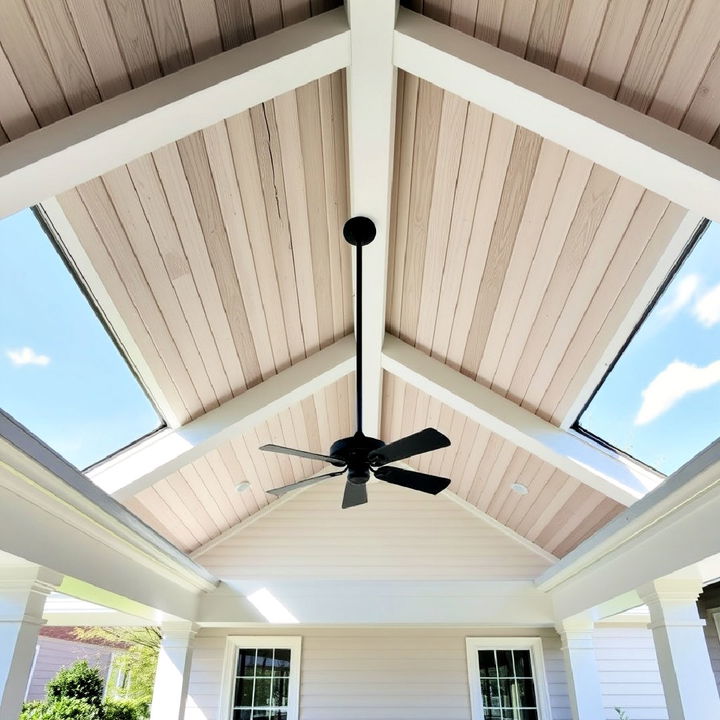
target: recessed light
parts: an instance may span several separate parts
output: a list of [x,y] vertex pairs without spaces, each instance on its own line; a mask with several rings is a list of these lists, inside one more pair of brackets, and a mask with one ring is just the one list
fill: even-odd
[[521,483],[513,483],[511,487],[512,490],[521,495],[527,495],[529,491],[525,485]]
[[243,481],[235,485],[235,490],[238,492],[242,492],[248,490],[251,486],[249,482],[247,481]]

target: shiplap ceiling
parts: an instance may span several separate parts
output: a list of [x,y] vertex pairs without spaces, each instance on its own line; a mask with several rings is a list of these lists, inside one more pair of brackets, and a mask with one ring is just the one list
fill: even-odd
[[[72,257],[107,319],[120,318],[143,363],[134,362],[141,378],[146,367],[177,427],[204,414],[353,331],[351,257],[339,231],[350,210],[353,176],[348,158],[353,122],[343,70],[281,95],[61,193],[56,200],[85,258]],[[685,209],[556,144],[410,74],[398,72],[386,312],[387,331],[557,426],[564,424],[647,285],[686,216]],[[182,68],[335,7],[340,3],[300,0],[134,0],[101,2],[5,0],[0,6],[0,141],[10,141]],[[714,0],[479,0],[403,3],[406,7],[572,80],[709,144],[720,145],[720,17]],[[382,438],[388,440],[430,424],[451,436],[453,448],[418,460],[418,469],[450,475],[457,495],[554,554],[563,555],[622,509],[620,504],[387,373],[382,394]],[[260,454],[255,447],[265,440],[320,450],[352,429],[352,376],[347,376],[141,491],[126,504],[181,548],[191,551],[264,507],[269,487],[294,482],[321,468],[304,462]],[[508,489],[515,480],[527,485],[531,493],[523,498]],[[233,486],[246,478],[253,488],[238,495]]]

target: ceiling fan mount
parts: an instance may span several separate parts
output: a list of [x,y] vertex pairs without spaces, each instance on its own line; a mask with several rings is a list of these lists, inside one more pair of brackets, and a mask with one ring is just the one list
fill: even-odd
[[360,216],[348,219],[343,228],[343,234],[347,242],[356,248],[356,320],[355,324],[356,346],[356,407],[357,429],[354,435],[335,441],[327,455],[270,444],[261,446],[261,450],[301,457],[326,463],[341,469],[268,491],[277,495],[347,473],[347,478],[342,506],[346,508],[367,503],[367,484],[372,473],[380,481],[435,495],[447,488],[450,483],[449,479],[396,467],[389,464],[423,453],[449,446],[451,441],[436,429],[428,428],[387,445],[379,439],[366,436],[362,430],[363,369],[362,360],[362,331],[363,327],[362,308],[362,248],[372,242],[377,234],[373,220]]

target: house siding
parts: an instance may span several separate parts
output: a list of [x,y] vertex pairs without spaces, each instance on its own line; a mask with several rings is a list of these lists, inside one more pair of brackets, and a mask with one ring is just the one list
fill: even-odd
[[[303,643],[300,676],[300,720],[471,720],[465,637],[472,636],[542,636],[547,679],[553,720],[570,720],[570,714],[559,637],[549,630],[468,628],[438,629],[324,629],[289,627],[285,631],[266,634],[301,635]],[[243,630],[214,630],[202,630],[197,639],[192,663],[185,720],[225,720],[219,709],[220,687],[227,634],[243,635]],[[247,634],[260,634],[253,628]]]
[[595,649],[601,681],[606,720],[619,720],[615,707],[625,710],[630,720],[669,720],[651,631],[643,627],[618,626],[598,627],[594,633]]
[[70,666],[78,660],[86,659],[89,665],[97,667],[104,681],[107,677],[112,657],[113,650],[109,648],[92,644],[69,641],[40,635],[38,639],[35,659],[26,697],[27,701],[45,699],[45,686],[56,674],[61,668]]

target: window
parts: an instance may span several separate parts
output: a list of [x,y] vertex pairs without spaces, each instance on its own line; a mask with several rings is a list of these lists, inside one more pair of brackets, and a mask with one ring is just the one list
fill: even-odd
[[85,468],[159,428],[162,422],[132,371],[58,250],[45,225],[28,209],[0,221],[0,406],[76,467]]
[[549,703],[545,681],[541,639],[537,638],[467,638],[467,648],[472,714],[473,720],[550,720]]
[[299,677],[301,637],[274,637],[270,636],[248,637],[230,636],[228,640],[226,650],[223,692],[223,706],[226,720],[297,720],[299,701]]
[[720,224],[705,222],[696,232],[684,255],[649,307],[624,348],[615,360],[575,423],[574,428],[666,474],[671,474],[720,436],[720,352]]

